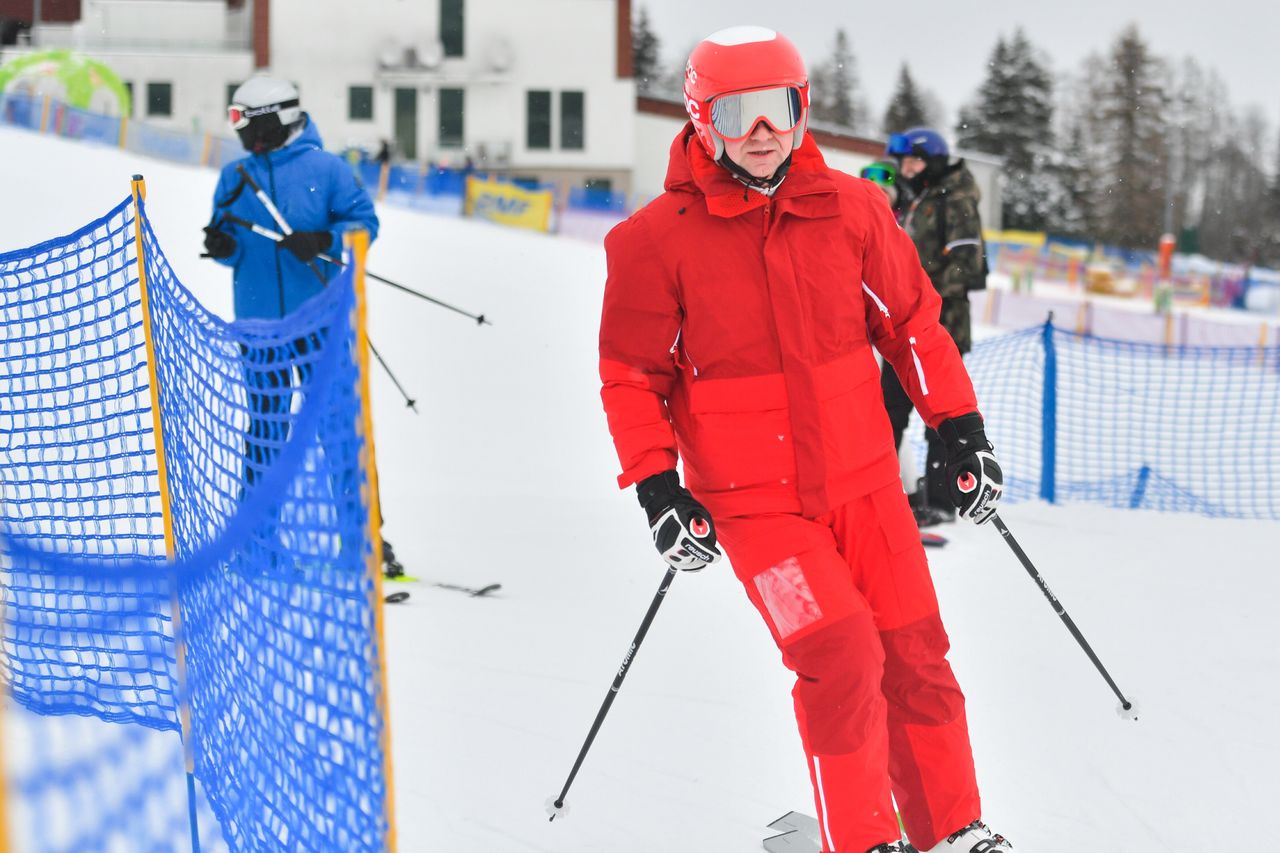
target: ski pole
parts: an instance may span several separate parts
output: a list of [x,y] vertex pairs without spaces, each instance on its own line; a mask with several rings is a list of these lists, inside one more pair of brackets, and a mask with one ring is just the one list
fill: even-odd
[[614,700],[664,597],[678,570],[672,565],[667,570],[657,591],[606,695],[574,764],[562,789],[557,797],[548,798],[546,806],[552,822],[556,816],[566,813],[565,798]]
[[1062,621],[1097,669],[1120,702],[1117,712],[1122,718],[1137,720],[1137,710],[1135,704],[1125,697],[1065,609],[1051,590],[998,514],[992,513],[992,521],[1010,548],[1036,583]]
[[371,352],[375,357],[402,396],[406,401],[406,406],[417,413],[416,404],[416,400],[410,398],[408,394],[376,347],[369,341],[369,347]]
[[[221,221],[228,221],[242,226],[254,233],[278,243],[282,240],[284,235],[253,222],[229,213],[223,213]],[[389,377],[399,392],[406,401],[406,406],[417,413],[416,400],[410,397],[370,339],[369,344],[370,350]],[[322,285],[327,283],[325,277],[312,261],[309,266],[321,281]],[[324,258],[335,263],[332,259]]]
[[[250,174],[243,164],[239,164],[236,169],[244,181],[267,210],[284,234],[273,237],[278,241],[293,232],[270,198]],[[477,321],[478,325],[492,325],[483,314],[477,315],[458,308],[435,298],[375,274],[366,270],[365,276]],[[228,216],[230,220],[254,229],[256,233],[268,236],[274,233],[253,224]],[[340,267],[346,266],[343,262],[329,255],[322,253],[316,257]]]

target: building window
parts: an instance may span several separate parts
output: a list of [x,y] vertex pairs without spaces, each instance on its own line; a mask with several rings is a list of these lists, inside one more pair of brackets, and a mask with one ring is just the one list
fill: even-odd
[[127,108],[124,112],[127,117],[132,118],[135,114],[135,106],[136,100],[133,81],[122,81],[127,93],[129,102]]
[[568,150],[580,150],[584,148],[584,93],[580,91],[562,91],[560,95],[560,148]]
[[528,149],[550,149],[552,136],[551,119],[552,97],[550,91],[530,90],[527,94],[527,132],[526,145]]
[[172,115],[172,84],[167,82],[148,82],[146,87],[147,97],[147,107],[146,112],[147,116],[167,117]]
[[441,0],[440,7],[440,36],[446,57],[460,57],[464,55],[464,0]]
[[349,86],[349,119],[353,121],[367,121],[373,119],[373,88],[369,86]]
[[227,83],[225,91],[225,104],[230,105],[234,100],[235,93],[241,84],[237,83]]
[[600,192],[612,192],[612,178],[590,177],[585,179],[583,185],[586,190]]
[[464,146],[464,89],[441,88],[439,92],[439,146],[455,148]]

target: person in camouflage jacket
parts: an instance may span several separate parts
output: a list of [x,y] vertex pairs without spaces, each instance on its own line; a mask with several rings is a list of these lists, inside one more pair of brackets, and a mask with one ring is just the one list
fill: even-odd
[[[942,299],[940,323],[950,334],[962,354],[970,351],[972,342],[968,291],[985,288],[986,265],[979,211],[980,190],[963,159],[951,162],[950,149],[942,135],[928,128],[914,128],[891,137],[885,154],[898,160],[898,185],[911,196],[905,207],[901,225],[915,244],[922,267]],[[921,527],[954,519],[954,507],[947,496],[941,440],[933,430],[926,431],[928,449],[925,478],[912,503]],[[882,388],[896,442],[899,446],[913,407],[894,371],[887,363],[882,373]]]

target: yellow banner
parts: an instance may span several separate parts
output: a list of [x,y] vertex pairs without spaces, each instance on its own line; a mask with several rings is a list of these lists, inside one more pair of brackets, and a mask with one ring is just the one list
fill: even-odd
[[1047,235],[1043,232],[1035,232],[1011,230],[998,231],[991,229],[985,229],[983,234],[985,242],[1012,245],[1018,245],[1033,248],[1042,248],[1045,244]]
[[513,184],[490,179],[478,178],[472,175],[467,177],[465,203],[465,214],[488,219],[501,224],[541,231],[548,231],[553,203],[553,193],[548,190],[529,190]]

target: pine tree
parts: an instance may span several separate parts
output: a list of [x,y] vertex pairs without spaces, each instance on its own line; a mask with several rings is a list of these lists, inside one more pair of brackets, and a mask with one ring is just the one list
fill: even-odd
[[855,60],[847,34],[842,27],[836,30],[833,51],[830,57],[813,70],[811,88],[811,109],[814,120],[849,128],[860,128],[865,122],[866,109],[859,94]]
[[1151,54],[1135,26],[1130,26],[1120,35],[1106,58],[1091,57],[1085,69],[1088,91],[1087,130],[1092,168],[1106,180],[1093,199],[1100,228],[1099,239],[1125,247],[1149,249],[1155,246],[1163,229],[1168,181],[1166,95],[1161,83],[1164,74],[1162,62]]
[[645,6],[640,6],[632,27],[632,50],[633,72],[638,92],[648,92],[658,87],[654,85],[657,80],[660,66],[660,41],[654,32]]
[[1053,95],[1051,78],[1044,63],[1019,27],[1009,41],[999,38],[988,62],[988,76],[980,87],[974,102],[962,109],[957,130],[958,146],[998,155],[1004,159],[1005,188],[1002,199],[1002,217],[1005,228],[1042,230],[1048,221],[1050,200],[1062,191],[1053,185],[1054,177],[1048,167],[1053,154]]
[[911,127],[931,125],[931,121],[925,103],[925,96],[916,86],[905,61],[899,74],[894,93],[886,110],[882,124],[882,132],[887,135],[899,133]]

